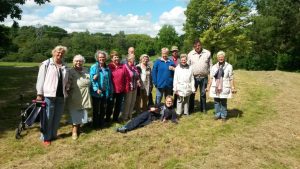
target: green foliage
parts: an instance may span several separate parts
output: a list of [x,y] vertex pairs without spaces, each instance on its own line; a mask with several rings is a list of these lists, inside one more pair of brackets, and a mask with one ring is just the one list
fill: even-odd
[[[0,3],[0,22],[3,22],[6,17],[7,19],[7,16],[10,16],[10,18],[15,19],[13,18],[21,19],[21,15],[22,11],[20,7],[20,5],[24,5],[26,1],[27,0],[1,0]],[[46,2],[50,2],[50,0],[34,0],[34,2],[40,5],[46,3]]]
[[192,46],[193,39],[200,38],[204,46],[210,50],[213,54],[220,50],[226,51],[236,55],[249,53],[251,50],[253,42],[249,40],[245,27],[246,28],[249,23],[248,15],[249,11],[249,4],[245,3],[248,1],[238,1],[210,0],[191,0],[185,13],[187,17],[186,25],[185,23],[184,28],[186,32],[185,48]]
[[154,39],[147,35],[139,34],[129,34],[131,35],[127,35],[125,39],[127,43],[128,46],[126,47],[134,46],[135,48],[135,53],[137,57],[138,57],[143,54],[147,54],[151,56],[155,55],[155,43]]
[[179,38],[177,33],[174,27],[170,25],[163,25],[161,29],[160,29],[156,40],[157,50],[160,53],[161,48],[166,47],[170,48],[174,45],[179,46]]
[[290,0],[256,0],[258,15],[253,17],[253,23],[251,27],[250,36],[252,40],[256,42],[255,47],[256,51],[254,52],[258,55],[261,55],[262,53],[266,53],[269,55],[277,56],[274,58],[276,63],[275,68],[282,70],[299,70],[300,64],[299,55],[300,57],[300,5],[300,1]]
[[9,51],[10,46],[11,44],[11,40],[9,36],[6,35],[8,35],[10,30],[8,29],[10,28],[0,25],[0,59],[4,57]]

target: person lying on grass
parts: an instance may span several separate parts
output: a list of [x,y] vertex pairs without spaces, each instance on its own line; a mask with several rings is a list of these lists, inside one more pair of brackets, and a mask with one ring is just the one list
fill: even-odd
[[136,117],[130,121],[125,125],[117,129],[116,131],[121,133],[125,133],[129,131],[133,130],[140,127],[143,127],[151,123],[152,121],[160,119],[164,122],[168,121],[166,120],[170,120],[173,122],[177,124],[177,118],[175,110],[173,107],[173,99],[170,95],[166,97],[166,101],[164,105],[160,106],[150,106],[149,110],[144,112],[140,114]]

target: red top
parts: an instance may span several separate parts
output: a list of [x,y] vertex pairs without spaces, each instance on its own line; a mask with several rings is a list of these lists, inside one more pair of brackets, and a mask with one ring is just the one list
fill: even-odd
[[128,76],[126,72],[126,69],[124,65],[122,64],[118,64],[116,65],[115,63],[111,62],[108,66],[111,71],[112,75],[112,80],[114,89],[114,93],[121,93],[125,92],[126,76]]

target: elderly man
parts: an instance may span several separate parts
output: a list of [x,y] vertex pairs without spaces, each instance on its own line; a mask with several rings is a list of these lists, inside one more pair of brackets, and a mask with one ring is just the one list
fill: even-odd
[[[200,97],[200,111],[206,113],[207,109],[206,104],[206,92],[205,90],[207,86],[208,78],[209,73],[210,75],[210,70],[212,66],[212,60],[210,51],[203,49],[201,43],[199,39],[196,39],[193,44],[194,49],[188,53],[188,64],[191,66],[194,77],[195,83],[195,89],[197,90],[199,85]],[[194,110],[195,94],[192,94],[190,98],[189,107],[190,112],[193,112]]]
[[[176,46],[172,46],[171,49],[171,56],[168,58],[173,61],[176,66],[179,64],[179,56],[178,47]],[[174,94],[174,107],[176,108],[177,104],[177,94]],[[172,92],[174,93],[174,91]]]
[[178,63],[179,56],[178,51],[178,47],[176,46],[172,46],[170,52],[171,50],[171,56],[168,58],[173,61],[176,66],[177,66],[179,62]]
[[161,53],[161,58],[157,59],[154,64],[153,66],[152,73],[152,81],[156,88],[156,97],[155,104],[160,104],[162,99],[162,97],[164,94],[166,98],[167,95],[172,95],[173,83],[173,79],[175,67],[176,66],[173,61],[168,58],[168,54],[169,52],[168,48],[162,48]]

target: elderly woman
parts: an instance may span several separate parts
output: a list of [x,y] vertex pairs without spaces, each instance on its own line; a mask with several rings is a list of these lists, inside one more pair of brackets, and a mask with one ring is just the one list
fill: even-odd
[[92,100],[93,114],[93,124],[94,128],[103,128],[104,126],[104,117],[106,113],[106,109],[107,101],[108,99],[112,99],[113,91],[113,86],[111,78],[111,73],[110,69],[106,66],[106,62],[107,56],[106,52],[99,50],[98,50],[95,55],[96,63],[92,65],[90,69],[91,91]]
[[113,121],[116,122],[118,121],[119,115],[121,110],[122,102],[124,97],[125,87],[126,75],[127,75],[125,66],[122,64],[120,64],[120,60],[118,52],[114,51],[112,51],[110,55],[111,57],[111,62],[108,66],[112,73],[112,81],[114,89],[113,98],[108,104],[106,117],[106,121],[110,121],[110,117],[112,113],[112,109],[114,109],[113,112]]
[[220,50],[217,54],[217,58],[218,62],[214,65],[213,66],[210,75],[210,77],[206,91],[209,91],[209,95],[214,98],[215,114],[215,120],[221,119],[226,122],[227,112],[227,98],[231,98],[232,97],[232,93],[236,93],[234,82],[232,65],[226,62],[225,61],[225,52],[221,51]]
[[178,97],[177,98],[177,115],[181,115],[183,111],[184,115],[189,115],[189,99],[191,94],[196,92],[195,91],[194,79],[191,67],[187,64],[187,55],[185,54],[181,54],[180,57],[180,64],[175,68],[175,72],[173,86],[173,90]]
[[137,87],[140,86],[141,86],[140,81],[139,73],[137,67],[135,66],[134,65],[135,56],[131,54],[127,56],[127,63],[125,64],[124,65],[126,69],[126,73],[125,92],[124,106],[122,112],[122,120],[125,121],[126,121],[132,118],[132,113],[135,105],[137,93]]
[[56,139],[62,112],[64,111],[64,98],[67,96],[66,87],[68,79],[68,74],[66,65],[63,61],[63,57],[67,50],[66,46],[56,46],[52,51],[52,58],[43,61],[39,68],[36,87],[37,92],[37,96],[36,100],[43,100],[47,103],[46,112],[46,123],[44,127],[46,129],[42,133],[41,138],[46,146],[50,145],[52,140]]
[[146,111],[148,107],[148,101],[149,95],[152,91],[152,84],[151,69],[148,63],[149,61],[149,56],[145,54],[144,54],[140,56],[140,63],[136,66],[139,71],[141,80],[141,87],[138,88],[136,103],[135,108],[137,112],[141,112],[142,109],[142,112]]
[[79,129],[81,124],[87,123],[88,117],[87,109],[91,108],[91,101],[89,88],[90,86],[90,78],[89,73],[87,69],[83,67],[83,65],[85,61],[84,57],[80,55],[76,55],[73,59],[73,67],[70,69],[69,74],[69,82],[68,80],[69,88],[69,92],[68,90],[69,95],[67,99],[67,105],[69,112],[71,116],[72,128],[72,139],[76,140],[78,137]]

